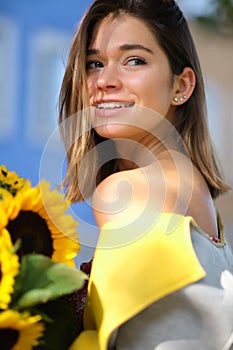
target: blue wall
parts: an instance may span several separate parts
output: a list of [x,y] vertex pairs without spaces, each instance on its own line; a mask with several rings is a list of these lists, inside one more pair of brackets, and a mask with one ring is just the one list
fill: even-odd
[[[30,45],[33,40],[33,36],[44,31],[50,31],[62,33],[66,36],[71,38],[79,20],[82,15],[91,2],[90,0],[81,1],[79,0],[42,0],[38,1],[24,0],[0,0],[0,17],[5,19],[13,25],[16,32],[15,51],[10,52],[17,56],[15,60],[15,67],[7,67],[8,62],[3,62],[6,65],[5,69],[15,70],[15,75],[14,84],[11,88],[14,92],[14,100],[10,95],[7,103],[14,105],[14,126],[8,136],[3,135],[0,139],[0,163],[4,163],[9,169],[17,171],[21,176],[29,178],[34,185],[39,181],[38,172],[42,149],[45,143],[34,143],[28,140],[26,133],[28,117],[27,114],[29,104],[31,104],[29,90],[30,73],[29,69]],[[61,52],[61,61],[63,58],[63,52]],[[0,115],[0,119],[6,116]]]
[[[35,185],[40,181],[39,169],[44,148],[51,133],[56,126],[57,114],[56,119],[52,120],[50,115],[40,115],[40,124],[36,125],[39,111],[47,110],[42,105],[48,97],[57,98],[50,90],[50,75],[47,81],[39,79],[43,69],[43,63],[49,67],[49,62],[44,62],[43,59],[53,57],[54,51],[56,64],[60,61],[62,66],[65,60],[64,54],[69,48],[70,41],[81,16],[91,3],[91,0],[41,0],[37,1],[27,0],[0,0],[0,123],[0,164],[5,164],[9,170],[16,171],[19,175],[28,179]],[[94,221],[91,208],[88,203],[73,205],[73,210],[77,213],[77,217],[80,222],[79,228],[80,238],[82,245],[82,252],[79,256],[78,262],[88,259],[92,253],[92,242],[88,242],[87,236],[94,227]],[[56,70],[59,74],[58,86],[55,86],[58,92],[63,71],[59,72],[59,66],[52,75],[52,88],[56,83]],[[52,51],[46,57],[46,52],[50,47],[50,39]],[[40,126],[45,128],[40,132],[36,132]],[[5,43],[1,52],[1,46],[5,39]],[[45,93],[41,91],[47,84]]]

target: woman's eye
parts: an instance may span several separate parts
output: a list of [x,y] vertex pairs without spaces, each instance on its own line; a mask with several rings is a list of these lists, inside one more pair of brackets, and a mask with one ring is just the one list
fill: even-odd
[[103,64],[101,62],[97,61],[89,61],[88,63],[87,61],[86,68],[86,69],[90,69],[101,68],[103,67]]
[[140,58],[132,58],[128,60],[127,59],[126,65],[131,66],[142,65],[146,64],[146,61],[144,59]]

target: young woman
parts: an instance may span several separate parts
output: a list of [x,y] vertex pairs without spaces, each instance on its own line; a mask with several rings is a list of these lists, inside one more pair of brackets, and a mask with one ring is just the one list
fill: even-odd
[[[85,328],[96,330],[82,332],[75,345],[79,350],[91,342],[93,348],[105,349],[112,346],[118,349],[190,349],[196,347],[207,349],[212,324],[204,336],[200,335],[205,326],[197,317],[198,306],[193,307],[197,299],[198,291],[190,291],[191,303],[187,303],[187,289],[196,281],[207,288],[203,293],[208,298],[210,285],[216,288],[216,299],[220,289],[220,274],[225,269],[231,270],[233,265],[231,253],[225,243],[220,221],[214,205],[214,199],[228,189],[221,176],[213,150],[207,125],[204,84],[197,54],[186,20],[174,0],[96,0],[84,16],[73,41],[60,95],[60,119],[61,133],[67,150],[68,168],[64,183],[67,189],[67,197],[73,201],[80,201],[92,196],[93,210],[101,232],[93,263],[87,299]],[[232,337],[233,312],[225,305],[222,312],[226,313],[230,324],[210,349],[231,349],[225,345]],[[165,344],[166,340],[172,341],[184,338],[189,339],[189,343]],[[188,314],[189,322],[184,322],[185,309]],[[175,327],[173,331],[168,330],[172,321]]]

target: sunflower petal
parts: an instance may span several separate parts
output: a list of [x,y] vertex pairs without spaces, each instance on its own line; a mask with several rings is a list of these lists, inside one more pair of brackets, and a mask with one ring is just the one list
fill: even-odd
[[11,295],[13,292],[13,288],[15,280],[15,277],[18,273],[19,269],[19,265],[18,256],[13,253],[13,246],[11,242],[10,236],[6,229],[3,229],[0,233],[0,277],[1,275],[0,282],[0,309],[6,309],[11,300]]
[[38,339],[42,337],[44,330],[44,325],[40,322],[41,316],[39,315],[31,316],[27,313],[20,313],[14,310],[7,310],[0,313],[0,330],[9,329],[17,331],[18,335],[16,342],[11,349],[14,350],[31,350],[33,346],[39,345]]
[[[30,242],[30,234],[32,238],[32,241],[39,242],[32,245],[34,250],[26,251],[37,253],[44,254],[59,262],[65,263],[69,266],[75,266],[73,259],[76,256],[80,249],[77,230],[78,222],[70,215],[65,214],[69,205],[69,201],[64,200],[63,195],[59,194],[56,190],[50,192],[50,184],[43,180],[39,185],[33,188],[29,187],[26,187],[16,193],[17,194],[5,203],[1,205],[0,201],[0,213],[3,212],[3,220],[0,224],[0,228],[3,227],[11,226],[10,234],[18,239],[26,232],[27,236],[24,240],[26,248],[26,242]],[[23,220],[18,220],[18,218],[23,216],[23,212],[34,212],[44,223],[50,236],[52,244],[52,248],[48,251],[45,247],[37,251],[36,249],[40,242],[44,240],[41,229],[37,229],[37,227],[32,220],[28,220],[27,223]],[[11,222],[17,219],[17,225],[11,225]],[[22,246],[21,251],[23,255],[25,251]],[[17,229],[16,234],[13,230]],[[24,224],[29,226],[24,226]]]

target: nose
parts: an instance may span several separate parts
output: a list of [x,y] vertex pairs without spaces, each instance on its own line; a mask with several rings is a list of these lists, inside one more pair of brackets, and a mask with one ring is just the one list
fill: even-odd
[[121,88],[122,87],[122,83],[120,78],[119,76],[119,72],[116,71],[118,70],[112,67],[104,67],[101,71],[97,79],[97,88],[108,91],[113,89],[117,90]]

